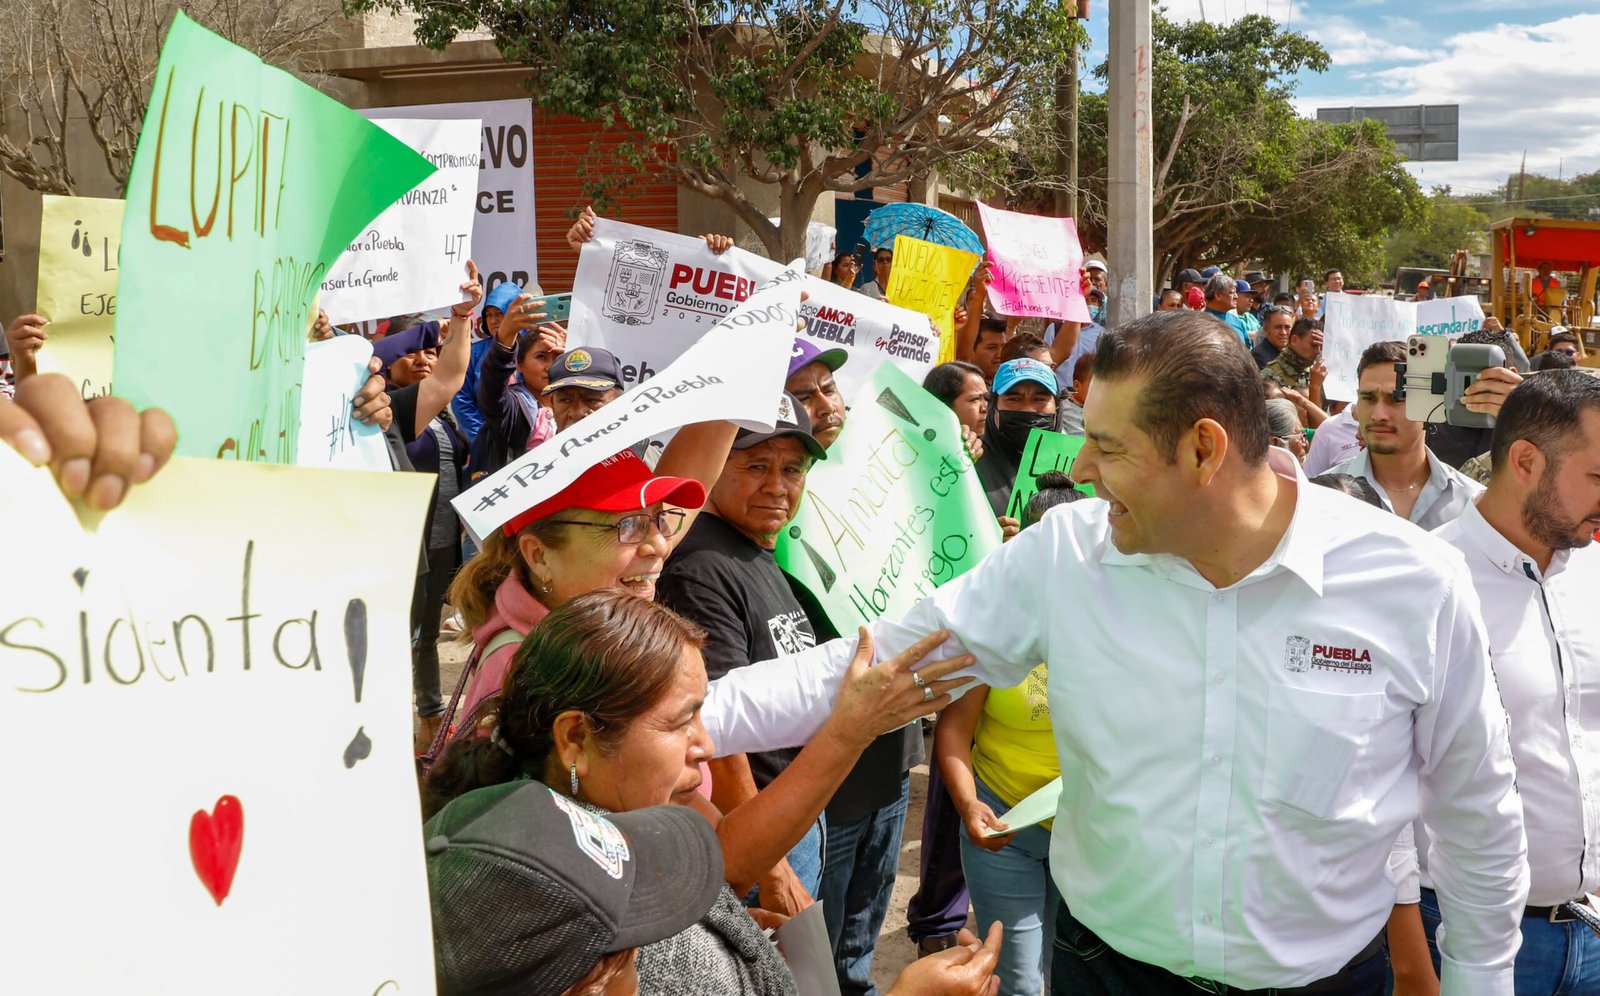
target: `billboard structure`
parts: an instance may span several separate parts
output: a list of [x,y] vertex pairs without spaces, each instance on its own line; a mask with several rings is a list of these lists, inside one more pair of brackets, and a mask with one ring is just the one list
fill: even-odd
[[1389,136],[1406,158],[1412,161],[1458,161],[1459,105],[1408,105],[1393,106],[1318,108],[1316,114],[1317,120],[1337,124],[1370,119],[1384,121]]

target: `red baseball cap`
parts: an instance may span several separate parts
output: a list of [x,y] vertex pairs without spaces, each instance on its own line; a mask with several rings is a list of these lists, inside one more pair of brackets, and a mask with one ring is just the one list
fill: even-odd
[[701,483],[691,479],[653,475],[648,466],[632,450],[626,450],[588,469],[568,487],[516,516],[502,527],[507,536],[514,536],[533,521],[574,508],[605,512],[622,512],[640,510],[662,501],[682,508],[699,509],[706,501],[706,491]]

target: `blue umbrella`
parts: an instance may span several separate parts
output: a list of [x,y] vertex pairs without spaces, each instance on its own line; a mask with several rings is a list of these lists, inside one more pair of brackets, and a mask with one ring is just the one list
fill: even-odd
[[977,235],[955,215],[927,205],[915,203],[892,203],[876,208],[867,216],[863,234],[863,240],[876,248],[892,248],[896,236],[903,235],[958,249],[982,256],[985,250]]

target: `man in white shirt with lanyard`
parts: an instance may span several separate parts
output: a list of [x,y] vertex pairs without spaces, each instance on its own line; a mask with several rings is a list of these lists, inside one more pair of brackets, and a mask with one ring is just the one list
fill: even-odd
[[[1486,492],[1457,520],[1434,534],[1464,553],[1482,606],[1494,672],[1507,713],[1527,831],[1530,873],[1529,905],[1520,921],[1523,941],[1515,968],[1517,994],[1600,993],[1600,916],[1590,895],[1600,890],[1600,616],[1600,546],[1593,541],[1600,524],[1600,381],[1574,369],[1530,376],[1509,395],[1497,419],[1491,452],[1492,476]],[[1438,921],[1433,891],[1423,890],[1423,917],[1428,928]]]
[[[871,628],[879,659],[904,648],[918,634],[948,630],[946,650],[976,655],[975,677],[995,687],[1015,686],[1040,659],[1050,662],[1050,708],[1062,765],[1062,790],[1052,833],[1051,871],[1065,901],[1057,916],[1052,991],[1117,996],[1238,992],[1380,994],[1386,974],[1378,941],[1397,897],[1386,867],[1393,842],[1420,811],[1434,831],[1431,869],[1444,915],[1442,991],[1448,996],[1509,994],[1527,888],[1526,849],[1502,707],[1492,685],[1476,597],[1459,554],[1396,517],[1306,481],[1290,453],[1269,448],[1263,390],[1251,356],[1231,330],[1201,314],[1159,313],[1103,334],[1085,409],[1086,441],[1073,472],[1107,501],[1064,505],[918,605],[899,624],[881,619]],[[856,641],[840,639],[787,659],[749,667],[713,684],[702,714],[720,753],[806,740],[824,719]]]

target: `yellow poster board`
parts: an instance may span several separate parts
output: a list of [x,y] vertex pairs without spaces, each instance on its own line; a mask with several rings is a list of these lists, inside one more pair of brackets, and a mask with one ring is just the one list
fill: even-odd
[[118,267],[124,200],[44,195],[42,208],[37,299],[37,311],[49,319],[46,342],[37,355],[39,372],[61,372],[78,383],[85,399],[111,393]]
[[92,514],[69,506],[49,475],[0,444],[0,521],[27,524],[11,531],[8,570],[0,570],[0,723],[16,748],[7,783],[17,816],[0,822],[0,880],[6,884],[0,931],[7,939],[0,991],[20,993],[433,993],[434,979],[422,836],[412,755],[409,613],[417,546],[433,477],[176,459],[111,514]]
[[955,359],[953,312],[972,273],[980,261],[980,257],[965,251],[901,235],[895,238],[892,270],[885,297],[892,304],[928,315],[940,335],[939,364]]

